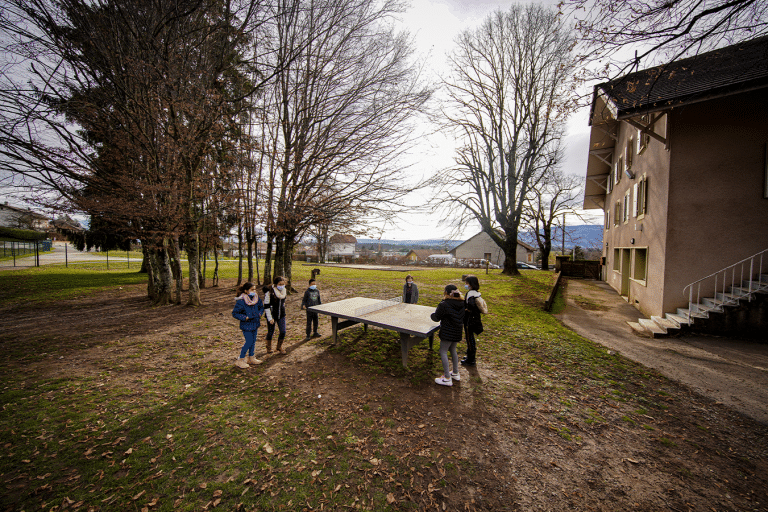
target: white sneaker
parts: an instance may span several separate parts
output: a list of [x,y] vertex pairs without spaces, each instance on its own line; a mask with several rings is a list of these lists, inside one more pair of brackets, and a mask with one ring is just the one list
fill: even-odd
[[447,379],[443,376],[442,376],[435,379],[435,382],[440,385],[447,386],[452,386],[452,379]]
[[235,361],[234,365],[239,368],[245,369],[250,368],[245,358],[239,358]]
[[457,371],[456,373],[451,373],[451,378],[456,381],[460,381],[461,380],[460,375]]

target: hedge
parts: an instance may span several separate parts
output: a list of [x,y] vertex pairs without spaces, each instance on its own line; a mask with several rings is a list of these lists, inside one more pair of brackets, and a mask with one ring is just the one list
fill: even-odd
[[43,240],[47,238],[47,234],[46,233],[30,230],[19,229],[4,227],[0,227],[0,240],[11,241],[26,241]]

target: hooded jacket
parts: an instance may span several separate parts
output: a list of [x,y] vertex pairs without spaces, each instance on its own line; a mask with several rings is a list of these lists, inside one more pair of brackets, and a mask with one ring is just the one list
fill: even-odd
[[434,313],[431,314],[431,319],[436,322],[440,321],[439,339],[444,342],[457,342],[461,341],[462,336],[465,308],[464,300],[460,297],[451,297],[443,300],[439,303]]
[[260,318],[264,311],[264,307],[261,298],[258,299],[257,303],[251,306],[245,303],[244,299],[237,299],[231,315],[236,319],[240,320],[240,329],[244,331],[256,331],[260,325]]

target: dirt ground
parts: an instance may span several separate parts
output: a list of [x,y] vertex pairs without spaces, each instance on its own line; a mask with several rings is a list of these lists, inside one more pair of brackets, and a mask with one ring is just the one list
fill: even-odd
[[[264,354],[261,331],[257,357],[264,358],[268,376],[321,396],[317,406],[362,411],[361,404],[382,402],[384,395],[399,397],[392,417],[398,426],[387,434],[387,444],[399,446],[402,453],[449,446],[456,459],[471,462],[473,470],[448,479],[443,489],[430,489],[418,508],[442,510],[649,510],[768,510],[768,427],[672,381],[664,388],[669,397],[667,409],[644,414],[643,425],[621,419],[628,413],[621,404],[574,392],[573,401],[583,409],[593,411],[597,421],[569,425],[579,441],[566,440],[555,426],[563,422],[559,404],[545,403],[525,393],[521,376],[479,363],[476,368],[461,370],[461,383],[448,389],[431,384],[417,385],[385,375],[368,376],[342,355],[330,354],[321,343],[303,343],[304,318],[298,315],[299,294],[290,296],[287,356]],[[143,285],[59,303],[57,308],[17,307],[0,309],[0,338],[20,344],[45,342],[56,344],[56,350],[34,363],[20,366],[1,353],[2,365],[33,377],[96,376],[103,359],[130,357],[133,342],[157,343],[157,366],[167,365],[167,358],[176,348],[172,341],[184,333],[197,332],[206,348],[204,359],[212,364],[231,365],[242,340],[230,313],[233,302],[232,282],[223,282],[221,287],[203,290],[204,306],[150,308]],[[350,291],[325,288],[324,302],[343,299]],[[135,385],[131,374],[115,372],[112,377],[127,386]],[[437,436],[436,424],[451,425],[450,436]],[[330,320],[321,317],[321,334],[330,335]],[[321,380],[309,377],[318,370],[335,375]],[[106,351],[101,343],[121,341]],[[376,382],[361,388],[359,382]],[[192,369],[173,368],[181,373]],[[218,337],[225,341],[212,343]]]

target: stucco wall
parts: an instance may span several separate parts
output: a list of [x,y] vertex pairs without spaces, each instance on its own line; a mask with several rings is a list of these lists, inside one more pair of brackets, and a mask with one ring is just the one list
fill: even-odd
[[[635,176],[633,180],[624,174],[620,181],[606,197],[606,208],[610,210],[609,228],[604,231],[603,255],[606,256],[605,279],[617,292],[622,293],[622,272],[629,272],[632,276],[632,270],[623,267],[625,262],[620,261],[618,270],[614,270],[615,249],[629,249],[629,266],[633,265],[637,249],[647,249],[646,277],[644,281],[629,278],[626,300],[648,316],[662,314],[663,301],[666,241],[666,213],[668,204],[669,152],[661,141],[651,138],[646,148],[638,155],[636,147],[637,129],[625,122],[620,122],[613,161],[624,154],[624,150],[630,138],[634,139],[632,171]],[[635,184],[639,183],[644,175],[647,179],[647,213],[640,218],[635,216],[634,208],[636,191]],[[615,205],[617,200],[623,200],[629,190],[630,215],[628,221],[615,225]],[[667,116],[656,122],[655,131],[664,137],[667,131]]]
[[674,110],[670,125],[671,137],[671,169],[666,277],[665,311],[687,303],[682,290],[687,284],[768,248],[768,199],[763,198],[768,132],[768,92],[764,89]]
[[[468,240],[459,246],[453,251],[457,259],[484,259],[486,252],[491,254],[490,262],[499,266],[503,266],[504,258],[503,250],[494,242],[487,233],[481,232]],[[517,261],[527,262],[532,260],[528,255],[529,253],[524,246],[518,244],[516,252]]]

